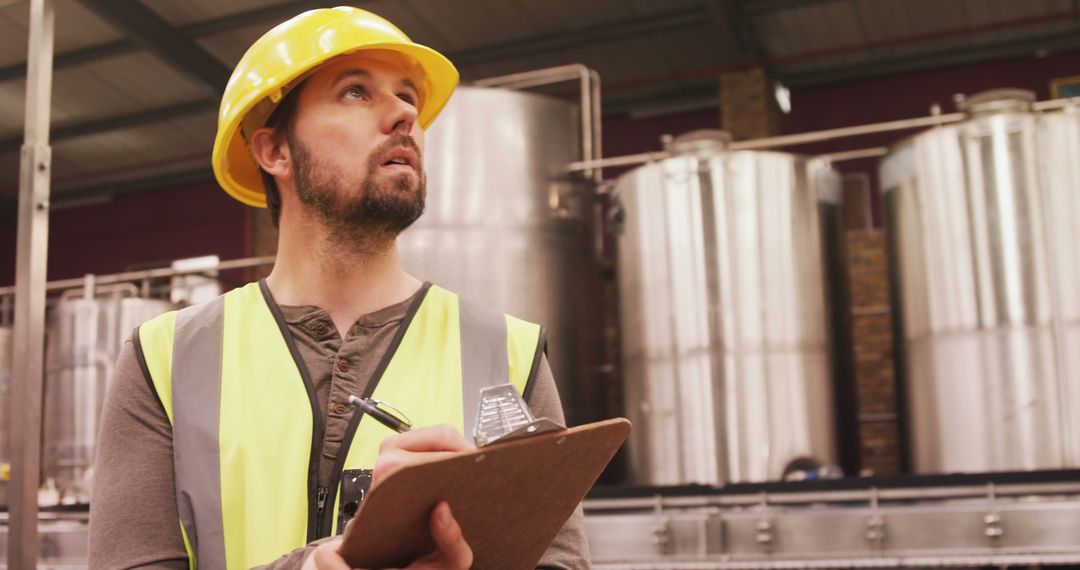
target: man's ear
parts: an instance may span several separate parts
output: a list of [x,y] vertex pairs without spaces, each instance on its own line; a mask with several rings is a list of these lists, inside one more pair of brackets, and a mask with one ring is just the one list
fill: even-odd
[[291,178],[292,172],[288,145],[283,141],[279,142],[272,129],[264,127],[257,130],[250,136],[249,143],[252,154],[261,169],[276,178]]

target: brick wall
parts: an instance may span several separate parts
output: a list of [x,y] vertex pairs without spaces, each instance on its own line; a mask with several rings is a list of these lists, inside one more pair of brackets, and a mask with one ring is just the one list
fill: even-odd
[[772,91],[772,84],[763,68],[756,68],[725,73],[719,77],[719,89],[721,128],[730,133],[734,140],[741,140],[765,137],[777,134],[779,126],[779,118]]
[[887,252],[884,233],[880,230],[848,231],[846,235],[848,277],[850,285],[851,317],[860,447],[860,461],[863,471],[879,475],[900,473],[902,467],[893,348],[893,326],[891,310]]

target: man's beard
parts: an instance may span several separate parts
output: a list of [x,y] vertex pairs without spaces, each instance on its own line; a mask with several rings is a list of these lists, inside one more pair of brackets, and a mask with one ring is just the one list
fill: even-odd
[[[295,184],[300,201],[308,210],[316,213],[324,223],[332,240],[336,245],[363,252],[369,252],[383,248],[420,217],[424,209],[426,194],[426,178],[423,171],[420,149],[409,135],[398,133],[372,151],[367,164],[366,172],[359,189],[347,187],[339,173],[333,172],[324,162],[313,159],[307,147],[289,132],[288,141],[291,152]],[[390,150],[404,146],[416,153],[415,176],[393,175],[390,180],[376,181],[383,158]]]

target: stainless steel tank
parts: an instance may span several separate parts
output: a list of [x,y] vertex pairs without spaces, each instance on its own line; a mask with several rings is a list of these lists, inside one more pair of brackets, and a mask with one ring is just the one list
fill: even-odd
[[547,329],[550,363],[571,425],[596,418],[597,387],[593,381],[598,361],[601,327],[598,266],[595,254],[593,189],[562,174],[567,164],[582,158],[577,107],[552,97],[503,89],[461,87],[426,135],[425,166],[428,178],[426,211],[417,223],[399,236],[398,243],[404,265],[415,274],[479,302],[542,325]]
[[1033,94],[1000,89],[967,101],[968,120],[915,135],[893,148],[881,165],[881,186],[885,196],[894,286],[902,328],[901,374],[905,384],[912,469],[919,473],[1046,469],[1080,465],[1080,214],[1080,121],[1075,109],[1039,115],[1030,111]]
[[614,189],[624,214],[618,244],[618,268],[626,410],[634,424],[630,445],[632,477],[638,484],[729,483],[779,479],[791,462],[802,457],[827,466],[836,460],[831,357],[821,208],[837,208],[840,180],[824,162],[776,152],[727,152],[724,133],[699,131],[674,140],[672,157],[639,168],[621,177]]
[[87,503],[90,497],[93,477],[92,470],[101,409],[113,367],[124,341],[128,339],[137,325],[173,308],[169,303],[126,296],[126,292],[115,291],[90,298],[65,295],[50,313],[47,330],[43,466],[43,481],[47,492],[42,495],[44,503],[54,502],[48,497],[54,489],[56,501],[67,504]]

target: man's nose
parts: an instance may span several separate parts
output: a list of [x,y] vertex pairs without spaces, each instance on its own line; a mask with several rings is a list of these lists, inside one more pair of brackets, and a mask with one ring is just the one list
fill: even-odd
[[382,129],[384,133],[389,134],[395,132],[409,133],[416,122],[418,115],[418,111],[416,107],[408,102],[403,100],[397,96],[389,97],[384,113]]

